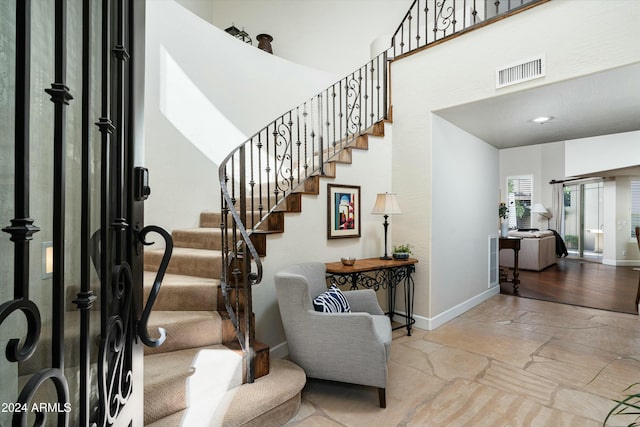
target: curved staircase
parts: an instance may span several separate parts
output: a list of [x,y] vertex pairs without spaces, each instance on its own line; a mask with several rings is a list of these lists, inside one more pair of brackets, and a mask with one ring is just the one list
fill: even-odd
[[[160,347],[145,349],[145,425],[151,427],[200,426],[281,426],[297,414],[300,403],[300,394],[306,380],[303,370],[287,360],[269,360],[269,347],[256,341],[256,381],[248,385],[243,377],[245,359],[232,323],[226,310],[220,286],[222,233],[220,213],[204,212],[200,214],[200,228],[173,230],[172,234],[174,245],[173,253],[148,325],[150,335],[156,335],[159,327],[166,329],[167,339]],[[320,174],[311,176],[282,202],[257,229],[251,231],[251,240],[261,257],[267,256],[267,235],[284,232],[286,212],[301,212],[303,194],[316,195],[320,193]],[[352,149],[368,150],[369,136],[384,136],[384,123],[379,122],[345,146],[341,153],[325,163],[323,178],[335,178],[336,164],[351,163]],[[164,249],[146,249],[145,254],[145,298],[149,295]]]
[[[283,360],[269,361],[269,347],[256,343],[256,376],[258,380],[253,384],[246,384],[243,377],[245,358],[237,343],[237,337],[223,303],[220,288],[220,219],[218,213],[202,213],[200,228],[173,231],[174,250],[148,325],[152,337],[160,326],[166,330],[167,339],[160,347],[145,349],[145,397],[144,422],[146,426],[217,426],[282,425],[297,412],[300,402],[300,392],[305,383],[304,372],[290,362]],[[150,292],[164,249],[145,250],[145,298]],[[252,399],[260,394],[259,405]]]

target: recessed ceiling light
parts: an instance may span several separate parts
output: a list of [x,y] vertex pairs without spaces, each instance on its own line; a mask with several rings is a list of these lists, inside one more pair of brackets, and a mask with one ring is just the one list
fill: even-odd
[[538,116],[540,117],[533,118],[531,121],[536,123],[543,124],[547,122],[552,120],[554,118],[551,116]]

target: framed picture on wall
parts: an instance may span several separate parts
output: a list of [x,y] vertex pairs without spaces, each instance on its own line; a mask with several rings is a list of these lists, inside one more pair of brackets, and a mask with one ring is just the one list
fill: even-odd
[[327,211],[327,239],[361,237],[360,204],[360,186],[356,186],[333,184],[328,184],[327,191],[328,196]]

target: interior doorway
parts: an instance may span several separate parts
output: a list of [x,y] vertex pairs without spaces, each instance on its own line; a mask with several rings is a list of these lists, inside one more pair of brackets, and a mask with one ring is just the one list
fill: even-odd
[[562,233],[570,257],[583,259],[595,262],[602,262],[604,238],[604,187],[602,179],[564,185],[564,225]]

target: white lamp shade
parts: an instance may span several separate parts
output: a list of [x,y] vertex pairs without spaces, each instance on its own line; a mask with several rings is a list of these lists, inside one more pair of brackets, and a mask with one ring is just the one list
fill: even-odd
[[542,216],[546,217],[550,216],[550,214],[548,210],[541,204],[539,203],[535,203],[537,204],[534,204],[531,210],[533,213],[537,213],[541,215]]
[[371,213],[373,214],[388,215],[397,214],[401,214],[402,212],[397,201],[395,193],[381,193],[377,195],[375,204]]

